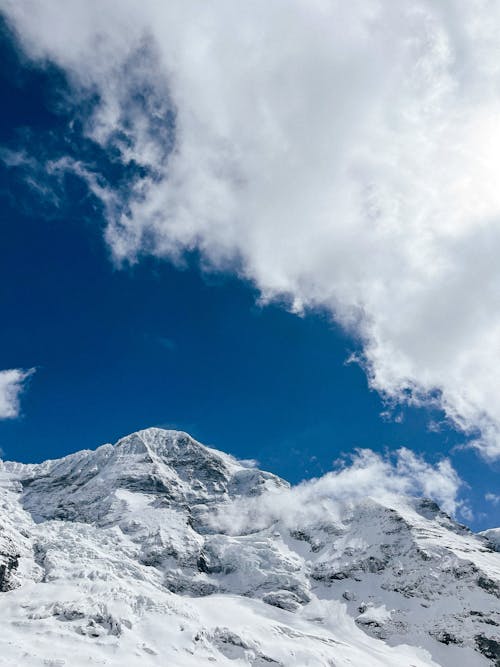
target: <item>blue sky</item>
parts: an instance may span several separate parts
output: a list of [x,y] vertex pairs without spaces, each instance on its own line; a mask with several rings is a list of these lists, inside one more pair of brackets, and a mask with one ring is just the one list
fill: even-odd
[[[0,368],[37,368],[27,382],[18,418],[0,421],[0,444],[6,458],[35,462],[118,439],[131,431],[153,425],[186,430],[201,441],[243,458],[257,458],[262,466],[294,482],[326,472],[339,457],[363,446],[381,452],[405,446],[434,463],[448,455],[465,484],[462,490],[474,514],[467,521],[477,529],[497,524],[498,505],[485,501],[485,493],[498,494],[499,461],[486,461],[473,450],[459,447],[470,440],[447,403],[429,401],[418,408],[401,401],[388,417],[379,392],[369,389],[366,373],[357,363],[345,363],[351,354],[364,350],[359,330],[341,328],[336,310],[320,304],[315,296],[300,315],[290,312],[290,298],[275,297],[269,304],[258,304],[265,285],[259,273],[235,271],[235,262],[207,262],[205,246],[193,244],[174,254],[139,252],[139,262],[116,262],[116,248],[109,236],[108,199],[97,196],[86,171],[47,168],[47,164],[65,158],[86,165],[107,192],[119,193],[122,209],[124,194],[151,166],[136,159],[124,161],[112,141],[99,142],[85,130],[86,119],[99,104],[99,96],[74,96],[67,72],[55,60],[42,62],[27,58],[9,28],[2,26],[0,70],[3,103],[0,109],[0,170],[1,224],[0,267]],[[166,137],[176,136],[175,114],[161,116]]]

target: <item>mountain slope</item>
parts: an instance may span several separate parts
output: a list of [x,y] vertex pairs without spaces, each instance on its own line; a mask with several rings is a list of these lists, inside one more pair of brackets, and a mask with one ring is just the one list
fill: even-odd
[[500,665],[500,555],[485,536],[477,536],[454,522],[429,500],[396,496],[337,502],[319,508],[305,501],[284,481],[198,443],[184,433],[151,428],[129,436],[116,443],[32,466],[4,461],[0,471],[0,612],[3,622],[0,640],[0,665],[168,665],[339,666],[362,667],[485,666]]

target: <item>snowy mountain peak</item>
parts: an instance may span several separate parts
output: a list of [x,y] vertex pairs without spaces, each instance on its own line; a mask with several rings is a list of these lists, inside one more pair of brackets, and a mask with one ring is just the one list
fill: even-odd
[[229,461],[230,457],[210,449],[195,440],[187,433],[176,430],[168,430],[152,427],[135,432],[120,439],[114,447],[115,456],[123,456],[148,455],[153,458],[158,457],[165,463],[173,464],[187,457],[201,456],[205,458],[211,456],[217,459],[225,459]]
[[106,522],[113,507],[116,503],[118,490],[127,490],[132,492],[157,495],[164,503],[196,505],[239,496],[255,496],[270,488],[286,488],[288,484],[272,474],[244,466],[231,456],[206,447],[183,432],[156,428],[150,428],[129,435],[119,440],[114,446],[106,444],[93,451],[85,450],[63,458],[33,465],[4,462],[3,469],[22,484],[24,507],[30,511],[35,520],[60,519]]
[[479,537],[450,519],[432,500],[391,495],[337,500],[327,497],[330,481],[318,480],[292,488],[283,480],[198,443],[186,433],[152,428],[131,434],[115,443],[39,464],[3,463],[0,469],[0,612],[4,621],[0,647],[0,665],[170,665],[178,667],[209,664],[296,667],[413,667],[447,666],[488,667],[500,665],[500,554],[492,548],[496,531]]

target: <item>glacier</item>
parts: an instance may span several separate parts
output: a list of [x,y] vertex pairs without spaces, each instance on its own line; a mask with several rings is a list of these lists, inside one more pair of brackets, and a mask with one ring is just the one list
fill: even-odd
[[0,461],[0,665],[68,667],[95,665],[194,667],[209,665],[268,667],[500,667],[500,560],[498,528],[477,535],[451,518],[432,499],[401,494],[317,500],[270,473],[203,445],[184,432],[151,428],[131,434],[117,442],[38,464]]

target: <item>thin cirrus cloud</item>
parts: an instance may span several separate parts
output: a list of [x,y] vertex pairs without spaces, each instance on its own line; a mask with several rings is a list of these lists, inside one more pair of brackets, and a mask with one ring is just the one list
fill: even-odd
[[3,0],[1,7],[27,54],[38,61],[51,61],[66,71],[77,103],[85,96],[99,94],[85,125],[86,136],[119,155],[122,162],[140,167],[126,188],[115,190],[95,175],[96,165],[74,165],[103,203],[107,219],[106,238],[117,261],[136,261],[145,253],[176,260],[186,250],[197,249],[211,268],[232,267],[259,288],[263,301],[286,297],[294,310],[322,307],[363,342],[361,358],[370,382],[388,401],[438,405],[486,458],[500,457],[500,221],[500,96],[498,84],[500,72],[500,5],[483,0],[431,2],[427,0],[402,0],[396,3],[358,0],[349,3],[321,0],[184,2],[61,0],[48,2]]
[[20,401],[21,395],[25,387],[26,380],[34,373],[34,369],[27,370],[19,369],[10,369],[0,371],[0,420],[16,418],[20,415]]

